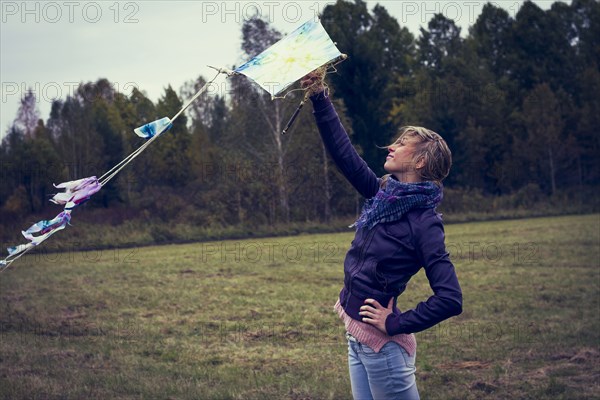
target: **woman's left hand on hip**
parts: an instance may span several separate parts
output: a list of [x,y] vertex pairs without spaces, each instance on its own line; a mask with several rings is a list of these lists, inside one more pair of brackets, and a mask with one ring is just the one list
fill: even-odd
[[393,302],[394,298],[392,297],[389,302],[387,308],[382,306],[377,300],[368,298],[364,301],[365,305],[361,306],[359,314],[364,317],[362,319],[363,322],[371,324],[384,333],[387,334],[385,323],[388,316],[393,313]]

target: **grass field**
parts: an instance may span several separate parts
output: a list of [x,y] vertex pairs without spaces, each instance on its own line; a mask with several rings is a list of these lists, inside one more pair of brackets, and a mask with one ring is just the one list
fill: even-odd
[[[343,328],[332,309],[343,280],[342,261],[353,235],[345,233],[82,252],[39,254],[24,257],[0,275],[0,398],[8,399],[349,399],[350,393]],[[590,215],[457,224],[446,226],[446,243],[457,269],[464,296],[464,313],[417,335],[417,379],[422,399],[600,399],[600,214]],[[409,309],[432,294],[423,270],[415,276],[399,300],[399,309]]]

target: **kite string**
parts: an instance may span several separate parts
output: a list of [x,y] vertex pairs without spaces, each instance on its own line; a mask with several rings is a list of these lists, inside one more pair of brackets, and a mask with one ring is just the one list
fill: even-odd
[[8,257],[4,260],[6,264],[2,266],[1,264],[0,267],[0,272],[2,272],[7,269],[8,269],[11,264],[29,251],[35,247],[36,246],[33,246],[25,250],[12,259],[8,260],[11,256]]
[[[162,131],[148,140],[141,146],[130,154],[123,160],[99,178],[100,183],[103,187],[107,183],[123,169],[127,165],[140,154],[155,140],[166,130]],[[208,81],[175,115],[170,121],[172,123],[205,91],[217,78],[223,72],[219,70],[212,80]]]
[[182,113],[208,88],[208,86],[212,84],[221,73],[228,73],[223,70],[219,69],[216,74],[212,80],[206,83],[182,108],[171,120],[171,122],[175,121],[179,116]]
[[160,133],[147,140],[142,146],[141,146],[129,155],[123,160],[118,164],[112,168],[101,177],[98,179],[102,187],[111,180],[115,176],[128,164],[146,149],[154,140],[160,136]]
[[[167,130],[164,127],[163,130],[148,140],[142,145],[131,153],[99,178],[100,185],[103,186],[109,182],[113,178],[127,165],[140,154],[155,140],[163,133]],[[207,89],[209,85],[213,83],[221,73],[231,76],[235,74],[233,71],[223,68],[210,67],[218,71],[212,80],[208,82],[181,108],[170,121],[172,123]],[[15,261],[35,247],[35,245],[22,252],[12,259],[8,257],[4,260],[5,264],[0,266],[0,273],[5,270]],[[344,55],[334,63],[327,65],[333,69],[326,74],[337,72],[336,65],[348,57]],[[294,89],[281,96],[272,97],[275,99],[284,99],[292,92],[301,90],[306,91],[306,89]],[[306,99],[307,91],[300,106],[293,117],[294,120]],[[326,91],[328,89],[328,85],[324,83]]]
[[[164,127],[163,130],[148,140],[141,146],[130,154],[123,160],[113,167],[98,179],[102,187],[107,183],[123,169],[128,164],[140,154],[155,140],[165,131]],[[231,75],[224,69],[219,69],[218,72],[213,79],[205,84],[178,112],[170,121],[171,123],[181,115],[201,94],[205,92],[209,85],[212,84],[221,73],[225,73],[229,76]],[[0,266],[0,272],[2,272],[9,268],[12,263],[37,246],[31,246],[14,257],[10,255],[4,259]]]

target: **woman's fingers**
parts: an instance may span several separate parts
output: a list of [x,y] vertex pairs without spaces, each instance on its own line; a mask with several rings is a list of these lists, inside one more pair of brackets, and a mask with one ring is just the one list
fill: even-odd
[[380,310],[377,306],[381,307],[377,301],[370,299],[367,300],[371,300],[376,304],[370,305],[365,305],[361,306],[360,310],[359,315],[365,316],[371,318],[375,318],[380,314]]
[[368,310],[364,310],[358,313],[360,314],[360,315],[371,318],[375,317],[377,315],[373,312]]
[[315,86],[317,90],[322,87],[324,76],[325,78],[326,69],[322,67],[311,72],[306,75],[300,80],[301,88],[306,89]]
[[373,299],[367,299],[363,302],[365,303],[360,309],[359,315],[363,316],[362,321],[370,324],[374,326],[382,332],[387,334],[385,324],[387,317],[392,313],[393,301],[393,297],[388,303],[388,307],[386,308],[381,305],[377,300]]
[[301,86],[302,88],[306,88],[310,86],[314,83],[315,80],[314,79],[309,77],[304,77],[306,78],[302,78],[301,82]]
[[385,307],[382,307],[380,303],[377,300],[373,299],[367,299],[366,298],[365,303],[368,304],[374,308],[378,309],[382,309]]
[[314,84],[319,81],[318,77],[312,76],[307,75],[306,77],[302,78],[301,83],[301,87],[304,88],[308,87]]

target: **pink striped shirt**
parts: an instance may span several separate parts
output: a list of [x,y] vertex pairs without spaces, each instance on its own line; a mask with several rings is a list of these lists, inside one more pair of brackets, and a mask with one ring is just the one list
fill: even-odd
[[360,342],[368,346],[378,353],[385,344],[392,341],[398,344],[407,351],[411,357],[415,355],[417,346],[416,338],[414,334],[398,334],[393,336],[389,336],[372,325],[353,319],[346,314],[338,299],[334,307],[339,316],[344,322],[346,331],[356,338]]

